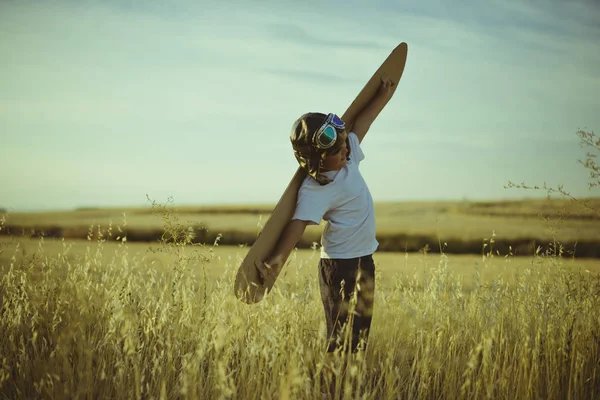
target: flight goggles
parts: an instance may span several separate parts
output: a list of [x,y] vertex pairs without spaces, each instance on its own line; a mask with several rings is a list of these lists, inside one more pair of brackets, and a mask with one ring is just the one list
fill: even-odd
[[344,130],[345,126],[344,122],[335,114],[329,113],[325,121],[322,126],[318,129],[313,138],[313,142],[318,149],[325,150],[331,148],[335,143],[337,139],[338,135],[338,130]]

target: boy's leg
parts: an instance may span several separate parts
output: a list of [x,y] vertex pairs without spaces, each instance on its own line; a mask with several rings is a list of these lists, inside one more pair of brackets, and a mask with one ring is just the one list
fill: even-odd
[[[356,293],[356,300],[354,322],[352,328],[352,351],[355,352],[360,349],[365,350],[372,322],[374,298],[375,284],[375,266],[372,256],[361,257],[358,266],[360,274],[358,281],[360,289]],[[363,344],[360,340],[364,340]]]
[[[372,318],[374,291],[374,263],[371,256],[343,260],[320,259],[319,272],[320,289],[326,318],[328,343],[327,348],[326,365],[321,376],[323,387],[332,399],[341,395],[344,372],[348,347],[354,352],[360,349],[365,349]],[[356,300],[354,304],[351,300],[356,288]],[[346,323],[351,325],[350,332],[344,329]],[[342,354],[334,351],[340,347],[345,350]],[[355,286],[358,277],[359,288]],[[344,339],[349,339],[352,343],[347,343]],[[354,306],[354,313],[349,313]],[[360,339],[365,339],[361,344]]]
[[[374,291],[374,263],[371,255],[359,258],[349,259],[321,259],[319,265],[319,277],[321,294],[326,318],[328,343],[327,352],[333,352],[338,347],[344,344],[345,335],[343,327],[347,324],[351,324],[351,340],[350,347],[353,352],[358,351],[361,332],[366,342],[370,328],[372,318]],[[356,302],[351,301],[356,294]],[[359,288],[355,287],[358,278]]]

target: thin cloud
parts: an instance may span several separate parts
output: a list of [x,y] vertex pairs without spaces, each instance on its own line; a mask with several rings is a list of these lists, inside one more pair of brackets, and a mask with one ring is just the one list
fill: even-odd
[[329,36],[318,36],[309,34],[305,29],[291,23],[286,24],[276,23],[270,23],[263,28],[267,37],[273,40],[296,42],[314,46],[340,48],[363,49],[369,50],[387,48],[380,43],[375,41],[361,40],[349,40],[335,39],[331,37],[329,32]]
[[308,81],[312,83],[321,82],[329,84],[334,83],[347,83],[351,82],[354,83],[353,79],[348,78],[338,75],[330,74],[322,72],[303,70],[281,69],[266,68],[261,70],[257,70],[257,72],[265,73],[279,77],[292,79],[298,81]]

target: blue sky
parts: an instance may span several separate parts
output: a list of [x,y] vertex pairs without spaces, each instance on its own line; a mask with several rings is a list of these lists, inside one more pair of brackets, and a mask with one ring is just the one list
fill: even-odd
[[586,155],[575,133],[578,129],[600,130],[600,7],[589,1],[479,1],[448,2],[346,1],[176,2],[132,1],[35,2],[0,2],[0,206],[12,210],[63,209],[85,206],[122,206],[147,205],[146,194],[162,203],[171,196],[177,204],[276,203],[297,167],[288,138],[292,122],[307,111],[342,113],[393,48],[403,40],[409,44],[408,62],[398,90],[363,142],[366,158],[360,167],[376,201],[522,198],[536,194],[503,187],[509,181],[555,185],[560,183],[577,196],[599,195],[588,190],[586,170],[576,161]]

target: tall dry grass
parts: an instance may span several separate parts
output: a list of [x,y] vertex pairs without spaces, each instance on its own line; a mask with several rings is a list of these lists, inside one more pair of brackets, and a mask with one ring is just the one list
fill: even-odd
[[[367,350],[346,358],[326,357],[324,320],[316,281],[302,279],[268,295],[261,303],[249,306],[237,301],[232,291],[238,260],[224,264],[220,279],[208,283],[204,269],[215,268],[211,247],[193,246],[189,230],[166,208],[160,210],[167,234],[155,251],[167,251],[176,257],[170,269],[161,272],[129,252],[126,237],[120,237],[121,227],[108,228],[108,235],[90,233],[85,255],[75,257],[66,241],[59,255],[46,255],[42,237],[36,252],[20,259],[18,244],[0,249],[13,255],[7,265],[1,265],[0,308],[0,395],[5,398],[271,399],[319,399],[330,389],[331,378],[336,378],[332,397],[366,399],[429,398],[532,398],[561,399],[599,398],[600,389],[600,277],[571,269],[562,261],[561,254],[536,254],[510,284],[499,279],[491,283],[463,286],[462,279],[448,270],[448,258],[443,254],[420,273],[399,278],[389,289],[376,291],[374,323]],[[118,238],[120,243],[106,263],[105,241]],[[494,253],[491,243],[482,257],[484,265]],[[200,261],[203,268],[194,271],[189,266]],[[383,286],[377,277],[376,288]]]

